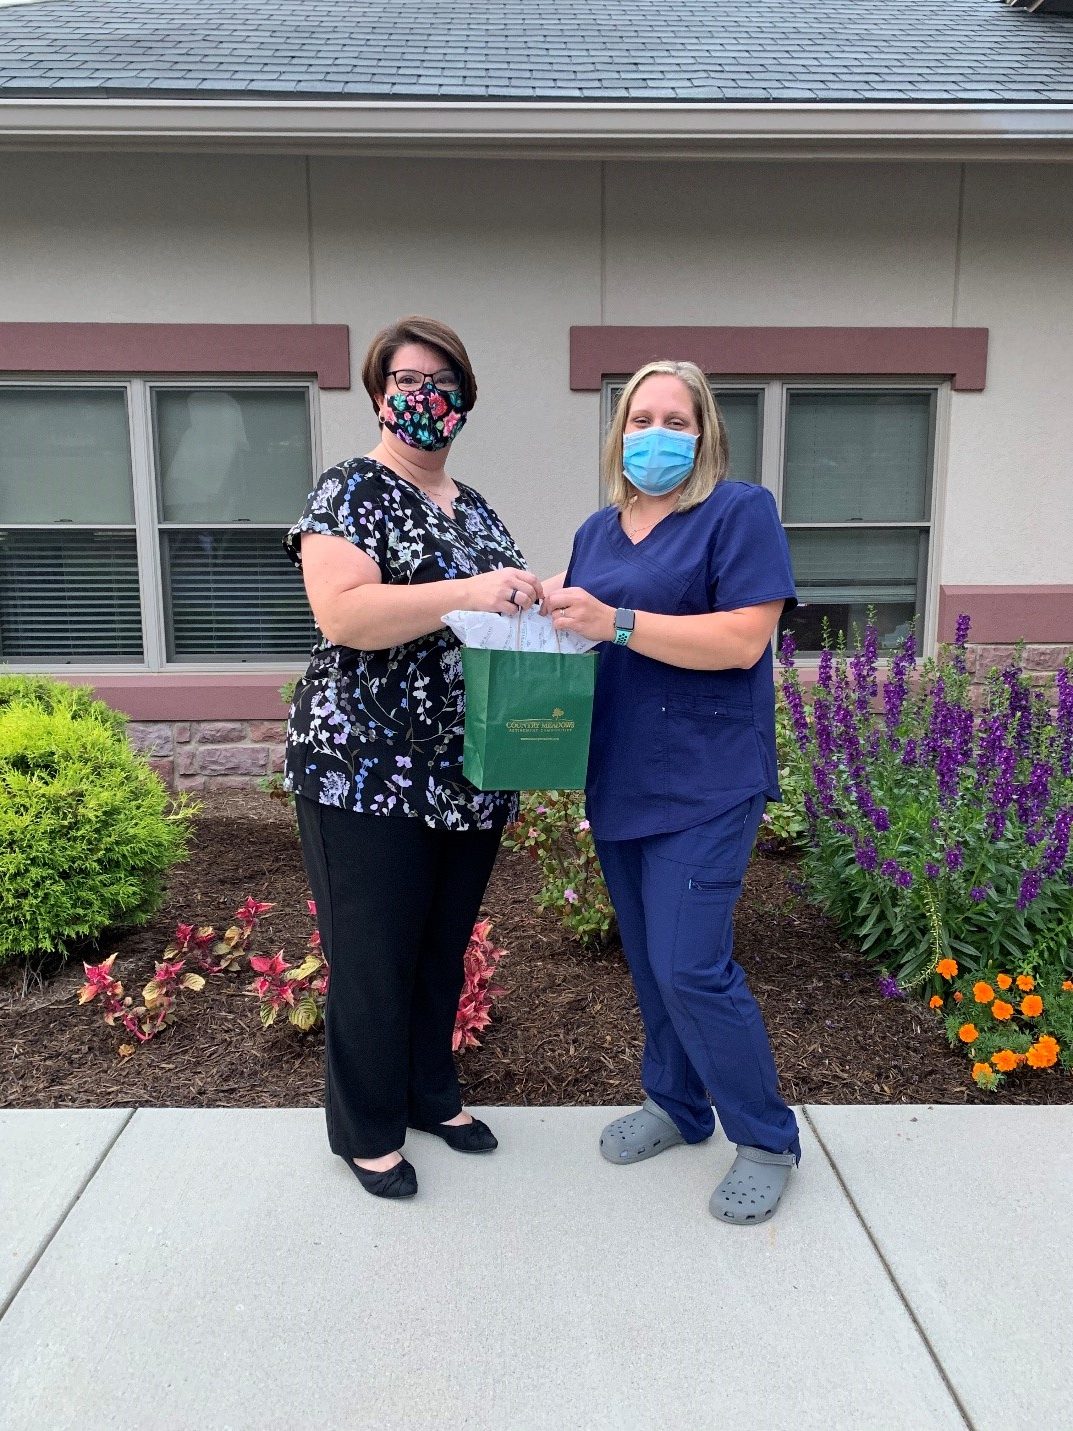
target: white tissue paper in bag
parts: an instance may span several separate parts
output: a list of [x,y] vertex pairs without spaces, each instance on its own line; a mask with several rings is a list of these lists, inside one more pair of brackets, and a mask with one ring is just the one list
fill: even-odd
[[468,647],[481,649],[580,654],[590,651],[597,643],[572,632],[555,631],[552,618],[541,615],[538,607],[532,607],[516,616],[506,616],[495,613],[454,610],[441,617],[451,631]]

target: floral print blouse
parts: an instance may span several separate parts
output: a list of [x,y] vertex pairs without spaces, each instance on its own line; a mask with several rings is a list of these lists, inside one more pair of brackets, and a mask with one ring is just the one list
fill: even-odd
[[[429,827],[452,830],[495,829],[517,816],[517,796],[512,792],[479,792],[462,775],[464,691],[459,641],[447,628],[390,649],[364,651],[334,644],[319,634],[307,671],[296,687],[288,728],[284,788],[319,802],[359,813],[420,819]],[[462,578],[507,566],[524,568],[525,560],[498,516],[476,491],[458,482],[453,519],[415,485],[375,460],[360,456],[326,470],[309,497],[304,514],[286,535],[285,546],[295,566],[301,566],[300,537],[305,531],[345,537],[377,563],[385,583],[405,585]]]

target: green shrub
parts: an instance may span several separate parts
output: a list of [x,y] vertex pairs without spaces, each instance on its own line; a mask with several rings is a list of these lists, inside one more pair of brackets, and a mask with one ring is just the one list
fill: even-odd
[[67,711],[74,719],[95,721],[118,733],[125,730],[128,717],[93,697],[91,688],[71,686],[64,682],[46,676],[28,675],[2,675],[0,679],[0,713],[10,705],[29,706],[47,712]]
[[73,941],[99,936],[107,928],[144,922],[161,902],[166,871],[185,854],[193,807],[180,800],[176,805],[146,762],[132,750],[122,732],[123,720],[83,692],[71,692],[60,683],[25,681],[14,698],[10,678],[2,680],[0,700],[0,963],[16,956],[67,949]]

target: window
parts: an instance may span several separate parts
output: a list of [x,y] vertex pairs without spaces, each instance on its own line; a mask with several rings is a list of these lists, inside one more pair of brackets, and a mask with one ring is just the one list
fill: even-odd
[[794,389],[787,391],[781,510],[790,541],[800,605],[784,622],[804,652],[820,649],[825,619],[832,633],[863,629],[869,606],[874,606],[881,644],[889,647],[903,639],[915,617],[924,614],[929,541],[935,412],[935,392],[885,390],[846,392]]
[[[825,620],[833,636],[864,626],[869,607],[874,607],[882,646],[893,646],[903,638],[915,618],[921,631],[926,613],[939,388],[916,385],[809,385],[772,381],[758,387],[724,385],[713,378],[712,388],[724,414],[730,441],[730,477],[764,484],[774,491],[789,538],[800,604],[780,625],[792,632],[803,655],[819,651]],[[606,384],[606,421],[623,387],[622,379]]]
[[93,659],[141,661],[143,650],[128,417],[124,389],[87,387],[67,390],[36,388],[0,390],[0,660],[38,659],[68,661],[74,653]]
[[141,665],[152,669],[183,662],[290,660],[308,651],[313,631],[304,591],[281,547],[280,537],[302,509],[314,472],[311,390],[306,384],[155,383],[135,380],[119,383],[0,385],[0,660],[8,663]]

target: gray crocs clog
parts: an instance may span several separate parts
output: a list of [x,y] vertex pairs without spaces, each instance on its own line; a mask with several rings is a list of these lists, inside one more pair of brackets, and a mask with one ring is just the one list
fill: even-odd
[[685,1140],[669,1115],[649,1098],[639,1110],[615,1120],[605,1127],[600,1137],[600,1151],[604,1158],[614,1163],[631,1163],[654,1156]]
[[793,1152],[778,1154],[738,1144],[736,1158],[729,1172],[711,1195],[709,1210],[716,1218],[741,1225],[765,1221],[774,1214],[796,1162]]

